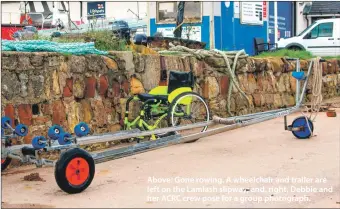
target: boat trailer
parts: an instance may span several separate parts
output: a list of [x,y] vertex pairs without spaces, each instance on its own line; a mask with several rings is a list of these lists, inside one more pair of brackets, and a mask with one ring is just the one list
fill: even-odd
[[[45,165],[55,167],[55,178],[58,185],[62,190],[70,194],[75,193],[79,193],[86,189],[91,183],[94,177],[95,171],[95,164],[168,146],[181,143],[191,142],[201,138],[213,135],[280,117],[284,117],[284,129],[292,132],[294,136],[300,139],[305,139],[310,138],[313,134],[313,122],[306,116],[301,116],[295,119],[290,126],[287,125],[287,115],[301,111],[302,103],[307,87],[308,79],[311,75],[314,61],[311,61],[308,68],[307,74],[300,70],[299,59],[289,59],[296,62],[296,71],[292,71],[292,76],[296,78],[297,82],[296,95],[296,105],[292,107],[226,118],[221,118],[215,115],[206,122],[196,123],[190,125],[186,125],[163,128],[150,131],[141,131],[137,129],[88,136],[89,129],[86,123],[80,122],[74,129],[75,137],[68,133],[64,133],[59,126],[52,126],[48,132],[48,139],[42,136],[33,137],[32,144],[12,145],[10,140],[24,136],[29,132],[27,126],[20,124],[13,128],[11,125],[12,121],[7,117],[3,117],[1,123],[2,130],[1,134],[2,144],[1,154],[2,164],[2,171],[7,167],[12,159],[17,159],[24,163],[34,163],[38,167]],[[89,153],[79,146],[97,143],[112,142],[117,141],[155,134],[167,133],[172,131],[174,134],[156,140],[152,140],[138,143],[125,147],[95,153]],[[216,124],[222,124],[223,126],[217,127],[201,132],[190,134],[179,134],[178,131],[188,130],[202,127],[215,125]],[[52,151],[56,151],[60,154],[59,159],[55,161],[44,159],[41,155]],[[300,81],[305,81],[301,93],[300,91]],[[6,135],[6,131],[11,133]]]

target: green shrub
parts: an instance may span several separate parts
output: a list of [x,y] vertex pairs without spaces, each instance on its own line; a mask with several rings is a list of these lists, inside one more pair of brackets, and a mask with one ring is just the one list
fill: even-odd
[[271,52],[264,52],[254,57],[286,57],[295,58],[306,59],[310,59],[314,57],[310,52],[301,50],[301,51],[290,50],[286,49],[283,49],[279,50]]
[[90,31],[85,34],[86,37],[95,39],[95,46],[98,50],[111,51],[127,51],[128,49],[127,44],[125,39],[119,39],[113,36],[112,31],[108,30],[102,30],[98,31]]
[[[294,50],[282,49],[280,50],[279,50],[271,52],[264,52],[254,57],[257,57],[279,57],[286,57],[304,59],[309,59],[317,57],[311,54],[313,53],[303,50]],[[340,56],[326,56],[324,57],[321,58],[328,59],[340,59]]]
[[48,40],[60,43],[69,43],[82,42],[86,42],[85,39],[94,39],[95,41],[95,48],[99,50],[106,51],[128,51],[129,49],[127,46],[126,40],[124,39],[119,39],[113,36],[112,31],[108,30],[102,30],[98,31],[90,31],[85,33],[79,34],[67,34],[60,36],[62,37],[54,38],[49,37],[51,36],[47,36],[39,35],[37,34],[32,37],[25,39],[28,40]]

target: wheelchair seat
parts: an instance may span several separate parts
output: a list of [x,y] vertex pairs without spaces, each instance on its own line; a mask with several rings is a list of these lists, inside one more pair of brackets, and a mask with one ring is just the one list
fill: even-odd
[[157,99],[159,101],[166,102],[168,99],[168,95],[156,95],[144,93],[140,94],[137,95],[140,100],[144,102],[150,99]]
[[194,81],[194,77],[192,72],[186,72],[170,71],[169,75],[168,90],[168,94],[170,94],[170,93],[178,88],[184,87],[188,87],[193,88]]

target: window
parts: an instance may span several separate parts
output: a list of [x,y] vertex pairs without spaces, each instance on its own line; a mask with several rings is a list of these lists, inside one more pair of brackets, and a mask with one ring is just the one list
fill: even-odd
[[25,31],[33,32],[37,32],[37,31],[36,27],[30,26],[26,26],[22,29]]
[[329,22],[331,23],[322,23],[318,25],[311,30],[309,34],[307,34],[305,38],[310,38],[325,37],[332,37],[333,35],[333,23]]
[[53,19],[53,15],[51,14],[49,14],[45,19],[45,20],[48,19]]
[[201,15],[202,17],[201,8],[201,2],[186,2],[184,12],[184,21],[187,22],[201,22]]
[[313,28],[310,33],[311,33],[311,38],[317,38],[318,36],[319,26],[317,26]]
[[177,6],[176,2],[160,2],[156,5],[158,5],[158,9],[157,7],[158,13],[158,22],[171,23],[176,22],[177,10],[176,6]]
[[[177,15],[178,2],[158,2],[157,5],[157,22],[160,23],[176,23]],[[190,2],[186,1],[185,3],[184,10],[184,22],[186,23],[201,22],[201,20],[202,2]]]
[[32,114],[35,115],[39,115],[40,110],[39,112],[39,106],[37,104],[33,104],[32,107]]
[[333,35],[333,23],[322,23],[324,24],[320,24],[319,27],[319,32],[318,36],[321,37],[332,37]]
[[310,25],[299,34],[298,36],[300,36],[308,30],[314,26],[315,26],[316,22],[314,22],[314,23]]
[[124,21],[114,21],[112,24],[112,29],[115,30],[116,30],[124,28],[129,28],[128,23]]

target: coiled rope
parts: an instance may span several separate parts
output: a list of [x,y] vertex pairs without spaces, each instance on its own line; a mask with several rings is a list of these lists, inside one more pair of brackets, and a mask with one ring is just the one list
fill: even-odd
[[322,93],[322,84],[323,86],[322,79],[322,65],[320,62],[321,57],[314,58],[313,69],[314,74],[313,72],[312,83],[312,90],[311,109],[311,116],[309,117],[312,117],[313,113],[315,113],[315,117],[311,120],[314,121],[317,115],[320,110],[323,98]]
[[[320,110],[323,98],[322,93],[322,84],[323,86],[322,79],[322,74],[323,68],[322,70],[322,65],[320,62],[321,57],[318,57],[311,60],[311,62],[313,62],[313,75],[311,80],[312,86],[311,108],[309,108],[310,113],[309,118],[302,110],[301,112],[304,117],[305,117],[308,128],[311,134],[311,136],[314,136],[313,131],[310,126],[308,121],[310,120],[314,122]],[[314,117],[311,116],[315,115],[314,116]]]
[[[230,108],[230,104],[232,91],[233,87],[237,87],[236,88],[241,94],[245,99],[249,105],[251,104],[249,99],[244,92],[240,87],[239,84],[237,77],[235,76],[236,66],[237,62],[239,58],[244,58],[248,57],[244,50],[236,51],[232,51],[226,52],[215,49],[211,50],[197,49],[192,49],[182,46],[173,46],[173,44],[169,50],[161,51],[159,51],[160,54],[172,52],[185,52],[190,54],[194,56],[199,60],[203,59],[207,57],[212,57],[223,58],[225,62],[227,67],[225,71],[229,77],[230,82],[229,83],[228,95],[227,100],[227,111],[230,116],[235,116],[231,113]],[[231,66],[229,61],[228,58],[233,59],[233,65]]]
[[233,115],[230,110],[230,103],[232,90],[235,85],[236,88],[246,100],[249,106],[250,104],[250,102],[248,98],[244,92],[239,86],[238,80],[237,79],[235,75],[236,66],[238,58],[240,55],[245,54],[245,51],[243,50],[238,51],[234,59],[232,68],[231,69],[230,64],[227,56],[222,51],[215,49],[213,50],[220,54],[221,54],[225,61],[227,65],[227,75],[228,73],[230,80],[233,82],[228,82],[231,84],[229,84],[227,104],[227,110],[229,115],[233,116]]
[[107,55],[108,53],[109,52],[97,50],[94,45],[94,42],[84,43],[61,43],[53,42],[45,40],[34,40],[20,41],[16,41],[2,40],[2,50],[5,51],[11,51],[34,52],[54,52],[71,54],[76,55],[83,55],[90,54]]

